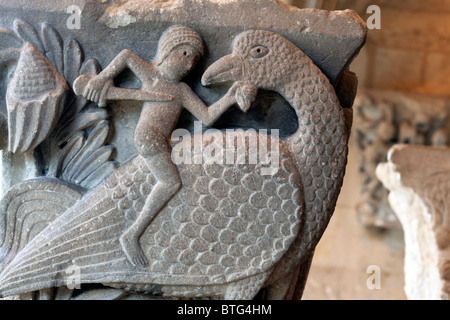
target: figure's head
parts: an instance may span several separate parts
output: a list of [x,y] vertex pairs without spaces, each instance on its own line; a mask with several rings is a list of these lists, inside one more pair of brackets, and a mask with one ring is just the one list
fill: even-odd
[[203,40],[197,32],[190,28],[182,26],[172,26],[164,32],[159,41],[157,53],[154,62],[162,76],[169,80],[180,80],[186,76],[194,67],[204,53]]

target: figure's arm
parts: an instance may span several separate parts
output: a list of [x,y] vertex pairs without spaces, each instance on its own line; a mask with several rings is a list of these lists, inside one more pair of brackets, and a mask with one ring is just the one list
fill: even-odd
[[216,122],[225,111],[238,102],[239,107],[245,112],[249,109],[251,104],[256,98],[257,88],[242,82],[235,82],[226,94],[212,105],[208,107],[205,104],[187,85],[183,84],[183,106],[205,125],[210,126]]
[[92,79],[88,84],[83,94],[84,97],[94,102],[99,103],[101,99],[102,90],[107,82],[111,81],[124,70],[128,68],[140,79],[144,78],[149,70],[149,64],[131,51],[127,49],[125,49],[118,54],[105,69]]
[[142,79],[145,75],[145,71],[148,71],[149,67],[149,63],[144,60],[130,50],[124,48],[111,62],[98,76],[109,79],[113,79],[125,69],[128,68],[139,78]]

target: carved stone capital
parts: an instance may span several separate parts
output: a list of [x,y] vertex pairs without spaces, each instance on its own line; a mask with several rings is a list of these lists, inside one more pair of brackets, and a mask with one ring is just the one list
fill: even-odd
[[[0,124],[8,139],[1,139],[3,196],[0,202],[0,296],[23,295],[42,298],[87,298],[97,295],[89,290],[103,285],[103,294],[115,298],[137,293],[152,298],[297,299],[301,298],[314,250],[332,216],[343,181],[347,158],[352,109],[357,83],[355,74],[349,71],[349,65],[366,41],[366,25],[354,11],[301,10],[274,0],[156,0],[109,2],[90,0],[65,6],[58,1],[35,1],[24,7],[0,0]],[[60,289],[69,285],[83,285],[81,291]]]
[[399,219],[404,230],[405,248],[405,293],[409,299],[448,299],[450,292],[450,246],[450,213],[448,209],[450,202],[450,148],[436,147],[396,145],[389,151],[388,162],[379,164],[376,172],[377,176],[389,191],[389,203]]

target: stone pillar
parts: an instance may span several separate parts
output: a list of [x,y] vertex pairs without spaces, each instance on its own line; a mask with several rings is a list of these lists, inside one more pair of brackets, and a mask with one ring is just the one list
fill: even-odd
[[450,289],[450,246],[450,213],[448,209],[450,201],[450,148],[418,146],[396,145],[390,150],[387,162],[378,165],[376,173],[378,177],[389,191],[389,203],[401,222],[404,231],[405,249],[404,271],[405,275],[405,292],[408,299],[449,299]]

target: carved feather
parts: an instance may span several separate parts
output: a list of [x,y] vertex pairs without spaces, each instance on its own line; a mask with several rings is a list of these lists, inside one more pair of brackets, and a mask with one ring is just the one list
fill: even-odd
[[0,218],[0,270],[29,242],[41,231],[53,221],[61,214],[67,210],[83,197],[84,191],[80,188],[55,179],[41,178],[28,181],[15,185],[5,194],[0,203],[0,211],[2,215]]
[[64,70],[63,45],[63,41],[58,31],[53,27],[47,23],[43,23],[41,27],[41,35],[43,40],[43,44],[45,48],[46,55],[54,64],[60,73],[64,75]]
[[65,180],[82,186],[87,188],[93,187],[99,183],[114,170],[118,166],[115,162],[110,160],[114,147],[107,144],[110,123],[105,120],[108,116],[104,108],[92,107],[78,115],[61,128],[63,129],[53,137],[55,143],[54,148],[58,150],[50,162],[49,171],[49,175],[56,177],[60,177]]
[[85,132],[79,132],[67,142],[67,143],[58,153],[50,164],[49,176],[60,177],[62,172],[64,172],[71,161],[76,154],[80,151],[84,144],[85,138]]
[[45,51],[42,44],[39,36],[34,27],[24,21],[20,20],[15,20],[13,26],[14,24],[14,29],[17,35],[19,35],[24,41],[25,42],[29,42],[33,44],[40,52],[45,53]]
[[118,166],[117,162],[111,161],[106,161],[105,163],[99,164],[93,169],[86,171],[86,175],[82,175],[78,178],[80,182],[79,184],[87,188],[89,187],[96,186],[100,182],[106,177],[110,175]]
[[2,28],[0,28],[0,48],[8,49],[13,48],[19,48],[23,45],[24,41],[19,37],[18,38],[17,34],[8,29]]
[[[258,288],[284,278],[311,255],[332,214],[342,182],[346,162],[348,137],[343,113],[333,88],[325,76],[301,50],[287,40],[271,32],[257,30],[241,33],[233,43],[233,56],[221,59],[222,65],[211,66],[216,75],[210,73],[211,79],[218,79],[228,74],[221,69],[233,70],[229,75],[240,76],[238,70],[247,70],[236,81],[247,81],[258,88],[277,91],[292,105],[298,115],[299,129],[284,142],[278,140],[280,168],[274,176],[262,176],[259,165],[225,165],[208,162],[201,165],[179,164],[183,187],[156,216],[141,237],[140,242],[149,264],[146,270],[133,266],[128,260],[119,243],[120,236],[136,221],[136,216],[142,209],[155,181],[143,158],[139,156],[116,170],[99,186],[42,232],[17,255],[0,276],[0,287],[3,294],[11,294],[65,284],[59,272],[74,264],[81,268],[81,283],[104,283],[147,291],[154,290],[154,286],[176,286],[172,294],[185,297],[197,290],[201,294],[218,286],[243,281]],[[190,151],[194,159],[200,156],[195,149]],[[239,297],[253,298],[253,294],[242,293]],[[267,50],[255,51],[256,46],[263,46]],[[203,137],[204,149],[210,139]],[[245,67],[228,64],[232,63],[245,63]],[[250,59],[252,54],[264,59]]]
[[[115,149],[115,147],[111,145],[106,145],[98,149],[89,156],[84,163],[82,167],[81,165],[76,172],[75,175],[72,179],[78,184],[83,185],[83,181],[92,174],[104,164],[110,160],[111,156]],[[112,171],[105,173],[108,175]]]
[[61,125],[59,130],[56,134],[56,141],[58,145],[61,145],[68,141],[74,135],[81,131],[93,126],[108,118],[108,112],[103,108],[94,107],[90,107],[85,110]]
[[104,145],[108,136],[109,130],[109,122],[105,120],[96,125],[92,131],[91,131],[83,145],[83,149],[78,152],[72,159],[70,164],[70,168],[66,168],[65,174],[71,179],[78,175],[84,169],[82,168],[91,162],[86,160],[91,157],[93,153],[94,153]]

